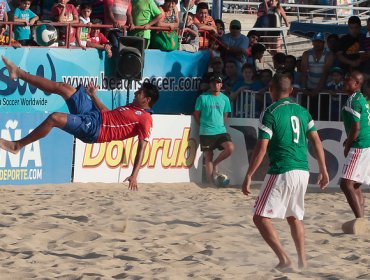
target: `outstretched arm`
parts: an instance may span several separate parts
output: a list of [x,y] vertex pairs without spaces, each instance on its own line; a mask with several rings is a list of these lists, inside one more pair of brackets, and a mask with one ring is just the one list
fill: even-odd
[[133,168],[131,175],[125,179],[125,181],[129,181],[129,187],[127,187],[131,190],[138,190],[137,183],[137,178],[140,168],[144,155],[145,149],[148,142],[144,140],[139,140]]
[[318,131],[310,131],[307,136],[312,143],[313,144],[315,153],[319,168],[319,173],[318,180],[317,184],[319,184],[321,189],[325,189],[327,187],[329,180],[329,176],[326,168],[324,151],[322,145],[320,138],[317,132]]
[[242,186],[242,190],[245,195],[247,195],[251,194],[251,188],[250,190],[251,180],[253,175],[258,168],[262,162],[266,153],[269,142],[269,139],[259,139],[252,155],[252,159],[251,160],[244,180]]
[[96,94],[98,87],[96,87],[91,83],[90,83],[87,88],[87,92],[93,102],[97,108],[101,111],[109,111],[109,108],[106,107],[97,96]]

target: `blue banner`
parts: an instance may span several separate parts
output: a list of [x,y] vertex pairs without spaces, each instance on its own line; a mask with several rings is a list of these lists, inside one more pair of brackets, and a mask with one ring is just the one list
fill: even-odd
[[[17,154],[12,154],[0,149],[0,185],[24,185],[35,184],[58,183],[66,183],[71,182],[72,166],[73,140],[72,136],[58,129],[53,129],[46,137],[26,146]],[[25,136],[39,125],[48,115],[43,113],[2,113],[0,116],[0,137],[9,140],[17,140]]]
[[[23,69],[32,74],[59,82],[65,82],[75,87],[81,84],[86,85],[92,83],[100,87],[98,95],[107,107],[112,108],[126,104],[127,98],[132,101],[134,92],[139,88],[142,82],[148,80],[158,85],[161,93],[160,99],[153,109],[157,113],[189,113],[193,111],[201,78],[207,70],[210,55],[208,51],[202,51],[195,53],[189,53],[181,51],[165,52],[157,50],[146,50],[143,75],[143,79],[132,83],[131,91],[127,92],[127,81],[113,78],[115,70],[114,58],[108,59],[103,52],[93,49],[39,48],[0,48],[0,54],[6,56]],[[53,94],[46,93],[21,80],[11,80],[3,63],[1,61],[0,66],[0,111],[5,112],[69,112],[62,97]]]

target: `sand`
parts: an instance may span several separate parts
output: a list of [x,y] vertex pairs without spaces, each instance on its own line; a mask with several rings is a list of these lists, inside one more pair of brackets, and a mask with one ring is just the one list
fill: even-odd
[[[275,255],[261,238],[253,224],[251,212],[258,191],[254,188],[252,197],[245,197],[238,188],[204,188],[194,184],[140,184],[138,192],[127,191],[127,185],[119,184],[78,184],[0,187],[0,279],[201,279],[331,279],[370,279],[370,234],[359,236],[343,234],[341,224],[354,218],[341,192],[316,192],[306,194],[306,246],[309,268],[302,272],[282,273],[272,268],[278,263]],[[282,220],[273,220],[286,249],[296,263],[295,249],[286,222]]]

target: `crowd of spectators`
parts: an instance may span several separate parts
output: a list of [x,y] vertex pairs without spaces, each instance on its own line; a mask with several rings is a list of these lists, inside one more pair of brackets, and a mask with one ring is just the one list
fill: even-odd
[[[366,78],[364,92],[369,94],[370,60],[370,18],[367,22],[368,34],[360,34],[361,22],[358,16],[351,16],[348,21],[348,34],[341,37],[335,34],[316,33],[312,38],[312,48],[304,52],[298,57],[284,54],[279,47],[279,36],[274,36],[274,42],[266,42],[266,34],[251,29],[247,35],[242,34],[242,23],[234,18],[227,27],[221,19],[212,19],[207,2],[200,0],[183,0],[178,4],[178,0],[110,0],[100,0],[100,6],[85,3],[80,4],[77,0],[56,0],[51,8],[49,19],[58,23],[84,24],[84,26],[74,27],[58,26],[58,46],[66,46],[68,36],[69,47],[94,48],[104,50],[108,57],[112,57],[112,51],[118,47],[120,37],[126,34],[145,38],[146,48],[153,48],[165,51],[179,50],[193,52],[206,48],[211,51],[211,59],[208,73],[204,76],[199,91],[203,92],[208,90],[210,73],[215,73],[223,78],[223,90],[233,102],[245,91],[255,91],[255,117],[271,101],[264,96],[273,73],[289,72],[293,78],[294,93],[301,93],[306,97],[302,101],[309,109],[314,118],[322,117],[334,120],[339,119],[338,104],[345,102],[345,97],[336,95],[342,91],[346,73],[353,70],[361,70]],[[0,0],[0,21],[14,21],[12,46],[34,46],[31,29],[37,21],[45,19],[34,11],[35,7],[31,0],[12,1],[10,6],[6,0]],[[289,22],[278,0],[266,0],[260,6],[256,26],[280,27],[283,23],[289,27]],[[324,91],[330,94],[331,116],[326,109],[321,112],[320,106],[329,106],[328,99],[318,101],[319,93]],[[261,67],[266,50],[273,56],[273,69]],[[10,27],[4,23],[0,28],[0,37],[7,33]],[[99,28],[102,24],[112,26],[109,28]],[[98,8],[103,5],[103,15]],[[0,42],[7,45],[9,40]],[[70,29],[70,35],[65,33]],[[99,13],[94,12],[95,8]]]

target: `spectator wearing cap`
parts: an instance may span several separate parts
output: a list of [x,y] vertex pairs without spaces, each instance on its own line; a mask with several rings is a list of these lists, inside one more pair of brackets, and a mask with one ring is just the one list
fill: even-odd
[[333,63],[333,55],[325,47],[325,37],[323,33],[319,32],[313,36],[312,41],[313,48],[310,49],[304,52],[302,56],[301,67],[302,72],[300,84],[302,91],[310,97],[310,107],[309,109],[312,116],[317,119],[318,115],[318,100],[317,96],[324,87],[328,77],[329,70]]
[[354,70],[359,70],[361,62],[360,53],[361,47],[360,49],[361,32],[360,34],[361,28],[361,19],[357,16],[351,16],[348,20],[348,27],[349,33],[341,37],[339,41],[338,47],[336,51],[336,56],[341,64],[341,68],[346,72]]
[[[331,94],[331,116],[329,120],[334,121],[339,121],[340,107],[340,105],[344,105],[347,99],[348,99],[348,95],[338,95],[338,93],[343,93],[344,91],[344,74],[343,70],[339,67],[331,67],[329,71],[329,80],[326,84],[325,88],[327,92]],[[338,103],[341,98],[341,104]]]
[[[207,182],[212,185],[214,184],[214,180],[218,173],[218,165],[230,156],[234,150],[234,145],[229,134],[227,132],[225,125],[228,115],[231,111],[231,106],[229,98],[221,92],[222,84],[222,77],[214,73],[210,78],[209,82],[210,90],[197,97],[194,114],[194,119],[199,126],[200,142],[201,150],[203,153],[206,172]],[[221,150],[217,157],[214,157],[214,150]]]
[[225,47],[224,52],[225,50],[225,60],[233,60],[237,62],[238,69],[240,70],[242,66],[246,61],[246,51],[249,44],[249,40],[247,36],[241,34],[241,25],[240,21],[236,20],[231,20],[229,28],[229,33],[225,34],[221,37],[221,41]]

